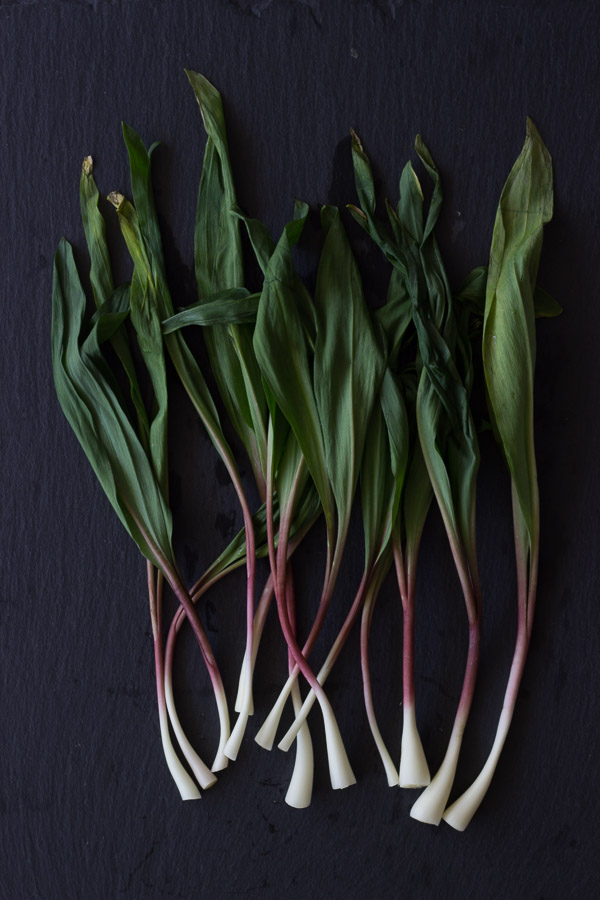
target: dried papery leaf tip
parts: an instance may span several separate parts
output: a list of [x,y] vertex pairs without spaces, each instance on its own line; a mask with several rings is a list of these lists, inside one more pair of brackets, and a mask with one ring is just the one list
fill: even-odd
[[350,132],[353,144],[358,150],[363,151],[363,147],[359,137],[355,131],[351,127]]
[[89,155],[84,158],[82,166],[83,173],[87,176],[91,175],[93,168],[93,158]]
[[123,194],[117,191],[114,191],[109,194],[107,199],[114,205],[117,210],[118,210],[123,202],[124,202],[125,198]]

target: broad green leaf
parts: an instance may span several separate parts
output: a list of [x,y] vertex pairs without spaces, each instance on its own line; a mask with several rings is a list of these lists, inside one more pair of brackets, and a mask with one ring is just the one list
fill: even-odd
[[152,154],[159,145],[155,143],[147,150],[140,136],[128,124],[122,123],[123,136],[129,158],[130,170],[130,177],[133,201],[138,218],[140,230],[144,240],[153,276],[157,283],[166,281],[162,240],[155,205],[152,185],[151,162]]
[[136,209],[121,195],[110,195],[115,203],[121,228],[134,263],[134,268],[129,292],[130,318],[136,333],[138,345],[153,388],[153,408],[150,420],[149,445],[151,456],[164,497],[168,499],[168,467],[167,452],[168,400],[166,374],[161,324],[161,314],[165,304],[160,294],[161,278],[159,269],[151,258],[151,251],[144,238],[144,233]]
[[397,209],[397,217],[401,225],[408,233],[414,241],[420,244],[423,239],[423,194],[419,180],[410,162],[408,162],[402,172],[399,185],[400,197]]
[[64,240],[55,255],[53,293],[52,347],[53,372],[59,402],[115,511],[143,554],[155,565],[175,565],[171,546],[171,515],[148,457],[118,397],[104,374],[96,326],[92,328],[80,347],[80,335],[84,332],[86,299],[81,285],[70,245]]
[[397,268],[393,268],[391,273],[386,302],[383,306],[375,311],[374,316],[384,332],[387,346],[388,364],[393,368],[397,366],[399,352],[407,331],[412,322],[412,305],[410,296],[408,292],[405,277]]
[[260,293],[251,294],[244,288],[235,288],[214,294],[205,301],[199,301],[182,310],[162,323],[163,334],[169,334],[181,328],[192,325],[199,326],[224,325],[232,323],[246,323],[255,321]]
[[[402,491],[403,472],[398,472],[398,478],[394,469],[399,461],[396,456],[393,460],[391,454],[396,449],[391,444],[381,402],[377,402],[373,409],[369,426],[360,473],[361,491],[361,502],[365,543],[365,570],[369,571],[378,558],[384,553],[389,542]],[[402,428],[402,424],[394,422],[393,428]],[[383,384],[387,380],[384,375]]]
[[[488,266],[482,266],[475,269],[467,276],[455,298],[458,302],[470,305],[473,312],[483,316],[485,308],[487,276]],[[552,318],[561,315],[563,310],[557,300],[540,286],[536,284],[533,297],[535,318]]]
[[292,260],[292,246],[299,238],[303,221],[299,220],[287,225],[270,259],[260,300],[254,336],[254,347],[265,383],[295,434],[318,492],[329,528],[333,527],[333,506],[327,471],[324,442],[313,389],[312,372],[305,335],[297,305],[297,279]]
[[410,440],[410,426],[406,406],[399,383],[399,378],[387,367],[381,385],[379,400],[387,431],[389,446],[390,467],[394,480],[395,487],[393,493],[392,521],[396,520],[404,486],[409,454]]
[[433,498],[433,492],[429,475],[419,440],[415,440],[412,446],[412,450],[405,477],[401,524],[404,534],[406,550],[405,555],[406,560],[412,557],[418,548],[425,523]]
[[369,571],[381,547],[381,537],[386,528],[384,519],[387,514],[391,520],[390,503],[390,495],[394,493],[394,487],[391,471],[387,431],[380,405],[376,403],[372,411],[360,471],[360,491],[365,551],[365,571]]
[[[243,259],[238,218],[232,213],[236,200],[228,149],[222,103],[219,92],[201,74],[186,71],[199,105],[207,137],[203,166],[198,196],[194,243],[196,281],[200,302],[219,291],[244,286]],[[205,328],[204,336],[214,376],[229,417],[246,448],[258,481],[264,480],[266,469],[266,407],[259,368],[253,351],[251,326],[231,324],[227,326],[216,325]]]
[[[101,314],[99,325],[99,340],[110,339],[112,346],[126,373],[130,387],[130,394],[136,411],[140,435],[147,445],[149,439],[149,424],[129,344],[126,328],[112,327],[118,322],[112,315],[121,317],[123,325],[129,313],[129,288],[122,286],[115,291],[105,229],[105,222],[98,205],[99,195],[93,175],[93,162],[91,157],[85,157],[80,180],[80,207],[88,251],[90,258],[90,281],[96,305]],[[106,336],[109,329],[111,334]]]
[[[164,273],[164,265],[162,249],[158,242],[160,238],[152,191],[150,153],[144,150],[143,144],[131,129],[125,129],[124,134],[130,160],[132,187],[137,204],[144,210],[149,238],[145,239],[143,231],[144,222],[140,216],[129,221],[123,214],[120,218],[120,224],[134,264],[147,270],[148,276],[155,280],[157,306],[162,321],[173,316],[175,312]],[[180,379],[206,429],[211,440],[219,453],[229,466],[235,467],[233,454],[223,434],[215,405],[202,373],[179,330],[164,336],[164,342]],[[121,195],[113,194],[111,199],[118,207],[122,200]],[[122,210],[128,210],[129,206],[124,206]]]
[[493,234],[487,283],[483,341],[484,370],[491,412],[516,489],[521,511],[531,543],[537,539],[537,481],[533,429],[533,378],[535,363],[534,289],[542,243],[543,227],[552,217],[553,195],[551,158],[535,126],[528,118],[525,143],[501,193]]
[[355,216],[403,277],[406,294],[411,297],[413,322],[417,333],[421,371],[417,396],[417,418],[420,442],[432,485],[451,540],[456,547],[464,546],[470,565],[476,566],[474,539],[475,482],[479,459],[475,428],[468,404],[468,393],[456,367],[457,335],[448,280],[433,230],[441,208],[442,197],[440,177],[431,156],[418,136],[414,147],[435,185],[419,242],[413,235],[420,230],[414,221],[421,205],[419,193],[411,187],[407,172],[404,184],[412,205],[410,211],[400,206],[409,227],[401,227],[390,234],[374,216],[372,197],[365,188],[367,159],[361,146],[353,145],[353,156],[359,201],[370,205],[366,211],[358,211]]
[[324,206],[321,217],[325,236],[318,269],[315,296],[317,327],[314,361],[315,397],[324,440],[326,466],[339,517],[338,526],[343,532],[347,526],[356,489],[369,421],[383,374],[385,363],[383,348],[376,337],[365,301],[359,271],[337,209]]

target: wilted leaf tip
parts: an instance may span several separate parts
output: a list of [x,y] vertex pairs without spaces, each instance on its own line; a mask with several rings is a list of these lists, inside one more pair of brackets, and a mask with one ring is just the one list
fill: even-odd
[[108,196],[108,201],[113,204],[118,211],[122,203],[124,202],[125,198],[123,194],[117,191],[112,191]]
[[82,165],[83,174],[87,176],[91,175],[93,168],[93,158],[89,155],[84,158]]
[[359,137],[355,131],[351,127],[350,133],[352,140],[353,149],[356,149],[363,153],[363,147]]

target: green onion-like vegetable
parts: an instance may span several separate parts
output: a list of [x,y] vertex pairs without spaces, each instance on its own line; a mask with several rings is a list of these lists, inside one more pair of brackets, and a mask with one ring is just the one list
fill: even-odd
[[533,428],[533,382],[535,363],[535,318],[534,291],[542,243],[543,226],[552,216],[553,199],[551,158],[533,124],[528,118],[525,144],[508,178],[500,199],[492,240],[487,281],[483,341],[483,359],[489,406],[495,431],[509,469],[511,478],[518,593],[518,624],[515,650],[502,710],[494,743],[487,761],[476,781],[444,814],[445,820],[460,831],[464,829],[478,808],[489,786],[507,736],[524,667],[531,634],[536,596],[539,552],[539,503]]

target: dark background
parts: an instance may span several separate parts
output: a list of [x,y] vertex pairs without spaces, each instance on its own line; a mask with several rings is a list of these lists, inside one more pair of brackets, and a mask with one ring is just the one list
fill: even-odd
[[[0,0],[0,145],[2,348],[0,354],[1,541],[0,642],[0,900],[93,900],[173,898],[490,898],[494,900],[585,900],[599,896],[598,524],[599,207],[598,49],[600,8],[595,2],[338,0],[170,2]],[[446,197],[438,233],[453,284],[487,258],[497,199],[524,137],[526,115],[532,116],[552,154],[555,168],[555,216],[547,231],[539,280],[565,307],[560,320],[539,322],[536,408],[542,531],[538,608],[532,644],[513,726],[487,799],[466,833],[418,824],[407,815],[415,794],[388,788],[363,713],[355,634],[328,683],[359,784],[341,793],[329,789],[318,714],[311,717],[318,761],[312,807],[294,811],[283,802],[293,759],[260,750],[251,738],[280,686],[286,658],[271,616],[257,671],[257,711],[238,759],[199,803],[181,804],[162,757],[155,703],[152,654],[143,562],[109,507],[56,402],[50,368],[50,304],[53,251],[64,234],[84,261],[77,192],[81,158],[91,152],[101,194],[127,187],[126,158],[119,131],[122,118],[161,147],[155,158],[155,185],[176,304],[193,300],[192,230],[204,141],[201,119],[183,68],[204,72],[223,94],[239,204],[278,234],[297,195],[317,207],[354,201],[348,129],[357,129],[374,163],[380,188],[395,202],[397,179],[420,131],[441,169]],[[483,435],[478,521],[485,608],[482,670],[455,788],[466,788],[487,755],[501,703],[516,625],[508,482],[491,440]],[[422,735],[433,771],[443,756],[460,690],[467,621],[438,515],[430,516],[419,574],[417,698]],[[179,551],[186,577],[196,578],[240,524],[235,501],[212,448],[174,384],[171,469]],[[399,755],[401,618],[397,593],[389,582],[378,604],[373,629],[373,681],[382,728],[394,757]],[[243,581],[240,576],[213,593],[203,610],[229,691],[233,690],[243,649]],[[216,725],[208,684],[191,639],[183,639],[177,688],[190,734],[206,757],[213,753]],[[314,531],[296,568],[307,623],[324,558],[323,533]],[[356,527],[326,637],[331,637],[360,574],[362,535]],[[371,302],[381,301],[387,272],[347,218]],[[318,239],[315,230],[299,262],[310,279],[315,267]]]

